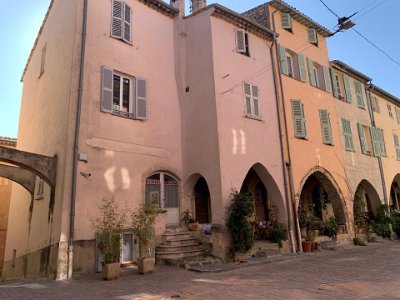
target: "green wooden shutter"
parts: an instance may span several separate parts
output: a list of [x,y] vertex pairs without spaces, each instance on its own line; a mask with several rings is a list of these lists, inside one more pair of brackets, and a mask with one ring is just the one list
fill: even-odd
[[329,93],[331,92],[331,81],[330,77],[329,68],[324,66],[323,69],[324,78],[325,84],[325,91]]
[[395,106],[395,111],[396,115],[397,123],[400,124],[400,110],[396,107]]
[[306,131],[305,122],[304,111],[304,107],[301,101],[299,100],[291,100],[292,110],[294,129],[294,133],[295,137],[302,138],[306,138]]
[[361,151],[364,154],[368,154],[368,149],[366,139],[364,128],[362,124],[357,123],[358,132],[360,141]]
[[123,36],[123,40],[129,43],[131,42],[131,9],[129,5],[127,5],[124,1],[124,19]]
[[282,73],[286,75],[290,74],[289,73],[289,69],[286,55],[286,51],[285,47],[279,44],[278,45],[279,59],[281,70]]
[[381,156],[380,155],[380,147],[377,136],[377,131],[375,127],[370,127],[370,130],[372,143],[374,154],[377,157]]
[[147,119],[148,115],[147,106],[147,82],[145,78],[142,78],[138,77],[137,79],[136,77],[136,119],[144,120]]
[[318,44],[317,31],[314,29],[308,29],[308,42],[309,42],[316,45]]
[[123,27],[124,7],[124,3],[121,1],[117,0],[113,0],[112,5],[112,14],[111,31],[111,35],[112,37],[122,39],[123,37]]
[[239,53],[245,53],[246,51],[245,35],[245,31],[241,29],[235,29],[236,45],[236,51]]
[[333,90],[333,94],[335,98],[339,98],[338,83],[336,80],[336,78],[335,73],[333,69],[330,69],[332,84]]
[[356,81],[354,81],[355,92],[357,100],[357,106],[361,108],[365,108],[365,104],[363,98],[362,87],[360,82]]
[[309,58],[307,58],[308,68],[309,73],[310,83],[312,86],[316,86],[316,80],[314,70],[314,66],[313,61]]
[[326,110],[319,110],[321,127],[322,135],[322,139],[324,144],[326,144],[333,145],[333,141],[332,132],[329,115],[329,112]]
[[303,82],[307,82],[307,77],[305,64],[304,55],[302,53],[298,53],[297,56],[299,70],[300,76],[300,80]]
[[281,13],[281,26],[282,28],[291,30],[292,28],[291,15],[288,13]]
[[342,121],[342,125],[345,141],[345,150],[350,151],[354,151],[354,146],[352,136],[350,121],[345,119],[341,119]]
[[346,100],[348,103],[352,103],[352,96],[351,92],[349,76],[347,74],[343,74],[344,86],[345,88]]
[[385,142],[384,133],[382,129],[378,128],[377,129],[377,136],[380,147],[380,152],[381,156],[387,156],[387,154]]
[[394,134],[393,136],[394,140],[394,145],[395,147],[397,160],[400,160],[400,149],[399,140],[398,136]]
[[113,71],[112,69],[102,65],[102,69],[101,74],[102,72],[101,81],[101,99],[100,101],[101,111],[106,112],[112,112],[113,94]]

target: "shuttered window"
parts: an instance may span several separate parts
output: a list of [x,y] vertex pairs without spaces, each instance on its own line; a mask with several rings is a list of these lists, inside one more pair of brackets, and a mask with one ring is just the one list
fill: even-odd
[[351,91],[350,84],[349,76],[347,74],[343,74],[344,87],[345,89],[346,102],[351,103],[352,103],[352,95]]
[[301,100],[291,100],[292,111],[294,128],[294,136],[298,138],[302,138],[307,139],[306,124],[304,110],[304,106]]
[[341,119],[342,123],[343,135],[344,135],[345,143],[345,150],[354,152],[354,147],[351,129],[350,122],[349,120],[345,119]]
[[308,29],[308,39],[309,43],[316,45],[318,45],[318,41],[317,32],[315,29]]
[[236,48],[236,52],[246,55],[246,56],[250,56],[249,49],[248,37],[248,33],[241,29],[235,29],[235,34]]
[[314,70],[314,66],[313,61],[309,58],[307,58],[308,69],[310,81],[310,84],[313,86],[317,86],[317,79],[316,72]]
[[357,106],[361,108],[365,108],[365,104],[364,102],[362,90],[362,86],[360,82],[356,81],[354,81],[355,93],[357,100]]
[[391,106],[388,104],[387,103],[387,108],[389,117],[393,119],[393,114]]
[[380,113],[380,109],[379,102],[378,98],[374,96],[371,96],[371,107],[373,112]]
[[400,148],[398,135],[393,134],[395,135],[393,135],[394,140],[394,144],[396,152],[396,156],[397,160],[400,160]]
[[329,145],[333,145],[332,128],[331,129],[330,117],[329,112],[326,110],[319,110],[322,135],[322,137],[323,143]]
[[365,133],[363,124],[357,123],[358,132],[360,141],[361,152],[364,154],[369,154],[368,149]]
[[137,77],[138,78],[128,76],[121,74],[106,66],[102,66],[100,109],[103,112],[110,113],[124,117],[134,119],[140,119],[142,120],[147,119],[147,82],[145,78]]
[[379,140],[378,142],[378,138],[377,129],[374,127],[370,127],[370,130],[372,143],[374,154],[377,157],[381,156],[380,145]]
[[333,69],[330,69],[332,85],[333,96],[336,98],[339,98],[340,90],[339,78],[337,74],[336,75]]
[[114,0],[112,2],[112,9],[111,32],[111,36],[115,38],[120,39],[128,43],[131,43],[131,8],[124,1]]
[[278,45],[278,50],[279,60],[281,71],[283,74],[287,75],[289,74],[287,58],[286,53],[286,48],[283,46],[279,44]]
[[259,94],[258,87],[254,85],[248,83],[244,83],[244,91],[245,111],[245,115],[248,117],[259,119],[260,118],[259,101]]
[[331,82],[329,68],[324,66],[323,69],[324,78],[325,84],[325,91],[328,93],[332,92],[331,91]]
[[291,31],[292,29],[291,15],[288,13],[281,13],[281,27],[283,28]]
[[398,124],[400,124],[400,110],[396,107],[395,106],[396,119]]
[[385,144],[384,133],[382,129],[378,128],[376,128],[377,138],[378,143],[380,147],[380,155],[383,156],[387,156],[386,146]]
[[300,79],[303,82],[307,82],[307,78],[306,71],[304,55],[302,53],[298,53],[297,55]]

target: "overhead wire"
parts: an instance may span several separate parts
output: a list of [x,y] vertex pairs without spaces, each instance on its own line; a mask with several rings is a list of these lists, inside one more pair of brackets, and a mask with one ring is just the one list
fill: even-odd
[[[384,0],[374,6],[370,9],[364,13],[355,18],[354,21],[355,21],[359,19],[375,9],[380,6],[388,0]],[[357,13],[359,13],[363,10],[361,10]]]

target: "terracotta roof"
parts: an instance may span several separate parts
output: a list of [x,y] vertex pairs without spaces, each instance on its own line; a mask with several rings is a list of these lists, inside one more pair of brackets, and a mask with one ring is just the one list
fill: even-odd
[[292,18],[306,26],[310,28],[316,29],[318,33],[325,37],[331,36],[332,32],[320,24],[316,22],[307,16],[305,15],[295,8],[280,0],[274,0],[267,3],[265,4],[269,4],[275,8],[283,12],[288,13],[292,16]]
[[330,64],[335,68],[345,72],[348,73],[354,77],[357,77],[357,79],[361,79],[363,81],[367,82],[372,81],[372,78],[369,77],[339,60],[335,60],[330,62]]
[[0,145],[4,145],[9,146],[16,147],[17,141],[17,139],[15,138],[4,137],[0,136]]
[[400,99],[384,90],[381,88],[373,84],[371,84],[370,88],[371,92],[387,99],[388,100],[390,100],[397,105],[400,105]]
[[273,37],[279,35],[272,31],[256,22],[242,15],[219,4],[215,3],[195,11],[186,18],[188,18],[209,9],[214,9],[212,15],[224,18],[237,26],[258,35],[262,36],[271,40],[273,39]]

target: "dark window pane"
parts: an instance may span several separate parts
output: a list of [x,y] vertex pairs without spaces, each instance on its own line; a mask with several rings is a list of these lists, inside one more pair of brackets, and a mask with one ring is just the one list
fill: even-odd
[[129,106],[130,84],[130,80],[125,78],[123,80],[123,110],[127,112],[129,112]]
[[113,82],[113,104],[119,106],[120,104],[120,80],[121,80],[120,76],[116,75],[114,75]]

